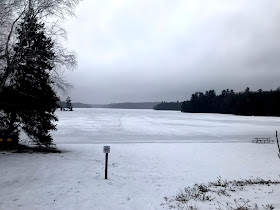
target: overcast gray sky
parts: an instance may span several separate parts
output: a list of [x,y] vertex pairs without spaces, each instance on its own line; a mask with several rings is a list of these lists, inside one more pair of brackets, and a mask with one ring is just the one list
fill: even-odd
[[83,0],[76,10],[76,18],[69,19],[65,25],[68,32],[68,47],[76,52],[78,56],[78,68],[65,78],[76,87],[69,93],[74,102],[95,103],[161,101],[187,100],[193,92],[214,89],[219,93],[223,89],[227,88],[242,92],[248,85],[253,91],[261,88],[265,90],[274,89],[280,86],[280,0],[101,0]]

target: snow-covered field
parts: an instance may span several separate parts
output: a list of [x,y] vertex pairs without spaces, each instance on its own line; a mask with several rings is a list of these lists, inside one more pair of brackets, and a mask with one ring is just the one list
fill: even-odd
[[[196,183],[204,183],[217,180],[218,175],[227,180],[244,179],[260,177],[265,179],[280,180],[280,160],[277,155],[277,144],[254,144],[249,142],[255,137],[274,137],[274,133],[280,126],[280,118],[272,117],[250,117],[227,115],[205,114],[184,114],[179,112],[144,110],[83,109],[77,109],[73,112],[58,112],[59,117],[58,130],[54,135],[54,139],[59,149],[64,151],[59,154],[17,154],[5,152],[0,152],[0,209],[168,209],[170,205],[160,205],[166,202],[164,197],[172,198],[181,190]],[[241,198],[248,199],[259,206],[271,204],[280,210],[280,185],[267,187],[255,186],[240,192],[233,192],[231,197],[222,196],[217,199],[222,203],[228,202],[234,205],[233,198]],[[110,145],[108,181],[104,179],[104,160],[103,145]],[[197,204],[200,209],[214,209],[218,207],[216,201],[211,203]]]

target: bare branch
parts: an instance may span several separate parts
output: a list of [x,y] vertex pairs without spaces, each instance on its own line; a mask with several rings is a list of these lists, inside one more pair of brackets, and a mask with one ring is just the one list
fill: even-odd
[[4,74],[0,83],[0,94],[3,90],[3,88],[6,82],[6,81],[12,70],[11,66],[9,46],[12,34],[14,30],[15,25],[25,12],[25,9],[14,21],[11,26],[11,27],[6,43],[5,53],[4,56],[6,59],[7,67],[5,69]]

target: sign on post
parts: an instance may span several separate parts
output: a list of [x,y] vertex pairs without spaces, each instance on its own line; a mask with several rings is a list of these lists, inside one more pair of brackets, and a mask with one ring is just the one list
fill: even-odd
[[108,153],[110,153],[110,146],[105,146],[103,147],[103,151],[106,155],[105,156],[105,179],[107,179],[107,173],[108,169],[107,171],[108,167]]
[[110,153],[110,146],[104,146],[103,148],[103,152],[106,153]]

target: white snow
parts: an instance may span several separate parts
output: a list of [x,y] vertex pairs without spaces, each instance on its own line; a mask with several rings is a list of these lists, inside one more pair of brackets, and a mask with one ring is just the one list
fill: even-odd
[[75,112],[65,112],[57,111],[59,118],[58,131],[54,133],[55,142],[64,144],[75,143],[103,143],[105,142],[130,143],[179,142],[249,142],[255,137],[275,137],[275,132],[280,126],[280,118],[274,117],[253,117],[216,114],[195,114],[172,111],[138,110],[104,109],[75,109]]
[[[212,114],[188,114],[177,112],[145,110],[84,109],[76,109],[72,112],[56,112],[59,116],[58,131],[54,134],[55,144],[64,152],[59,154],[17,154],[6,152],[0,152],[0,209],[164,209],[168,209],[168,205],[162,205],[165,196],[170,198],[186,187],[198,183],[204,183],[217,180],[218,175],[227,180],[255,178],[260,177],[266,179],[279,180],[280,170],[276,144],[254,144],[250,142],[254,137],[272,137],[280,124],[280,118],[274,117],[252,117]],[[280,210],[280,185],[272,188],[252,189],[245,192],[235,194],[258,204],[272,204]],[[103,145],[111,145],[111,152],[109,156],[109,167],[108,180],[104,180],[104,161]],[[206,202],[201,209],[210,209]]]

